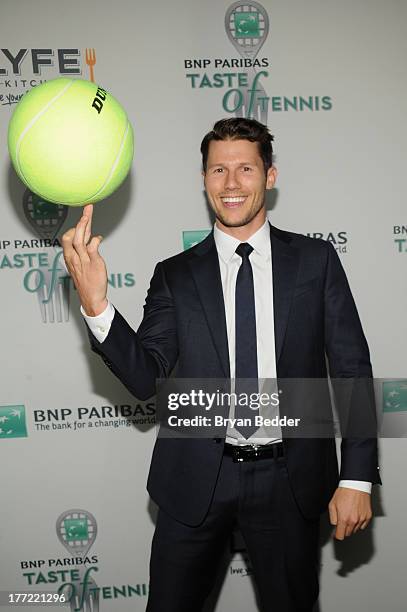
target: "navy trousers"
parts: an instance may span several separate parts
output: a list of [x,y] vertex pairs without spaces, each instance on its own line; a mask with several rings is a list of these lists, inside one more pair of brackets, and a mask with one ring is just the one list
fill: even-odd
[[152,545],[150,565],[150,589],[146,612],[200,612],[214,584],[219,566],[219,561],[223,556],[235,526],[239,528],[244,539],[252,567],[261,612],[311,612],[318,597],[318,543],[319,521],[305,520],[299,511],[291,491],[284,457],[275,459],[271,458],[239,463],[234,463],[231,457],[224,455],[210,510],[202,524],[196,527],[190,527],[178,522],[160,510]]

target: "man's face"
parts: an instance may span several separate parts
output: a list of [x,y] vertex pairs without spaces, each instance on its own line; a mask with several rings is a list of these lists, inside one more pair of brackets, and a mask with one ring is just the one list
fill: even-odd
[[209,147],[206,171],[204,177],[205,188],[209,201],[218,221],[225,227],[241,227],[256,221],[260,217],[265,218],[264,202],[265,198],[265,190],[273,187],[276,177],[276,169],[273,167],[269,169],[266,177],[262,159],[259,152],[257,143],[246,140],[227,140],[223,141],[211,141]]

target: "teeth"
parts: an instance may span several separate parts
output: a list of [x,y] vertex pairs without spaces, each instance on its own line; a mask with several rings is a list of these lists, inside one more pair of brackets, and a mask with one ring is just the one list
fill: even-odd
[[227,196],[229,197],[222,197],[222,200],[225,202],[236,203],[240,203],[245,201],[245,197],[233,197]]

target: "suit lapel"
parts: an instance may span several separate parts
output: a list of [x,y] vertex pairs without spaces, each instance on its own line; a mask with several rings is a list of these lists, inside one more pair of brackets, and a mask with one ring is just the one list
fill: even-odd
[[276,357],[277,364],[280,357],[283,345],[288,322],[291,305],[298,272],[299,258],[298,251],[289,244],[290,239],[288,238],[286,233],[271,226],[270,228],[271,240],[273,284],[274,320]]
[[226,378],[230,376],[229,358],[227,334],[225,310],[221,280],[217,250],[213,236],[213,231],[207,238],[197,246],[194,250],[196,256],[191,258],[188,262],[193,276],[198,294],[205,314],[212,338],[222,366],[222,369]]

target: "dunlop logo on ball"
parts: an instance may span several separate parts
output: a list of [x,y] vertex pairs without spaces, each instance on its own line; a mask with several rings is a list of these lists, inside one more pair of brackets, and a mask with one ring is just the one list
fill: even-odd
[[97,90],[96,96],[93,101],[92,108],[95,108],[97,111],[99,115],[103,107],[103,103],[106,99],[107,92],[99,86]]

